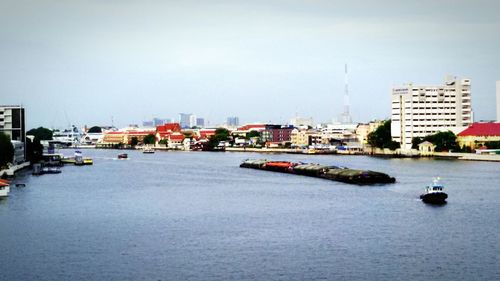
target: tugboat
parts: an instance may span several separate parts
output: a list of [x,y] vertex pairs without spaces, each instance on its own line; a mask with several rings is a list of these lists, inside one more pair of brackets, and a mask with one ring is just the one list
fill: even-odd
[[420,198],[423,202],[433,204],[445,204],[448,196],[443,190],[444,186],[440,184],[439,183],[439,178],[434,178],[433,183],[425,188],[425,193],[421,194]]

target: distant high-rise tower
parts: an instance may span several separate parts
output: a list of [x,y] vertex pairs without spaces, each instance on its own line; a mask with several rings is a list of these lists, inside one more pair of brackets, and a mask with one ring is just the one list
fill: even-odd
[[350,113],[348,85],[348,73],[347,64],[345,64],[345,83],[344,102],[344,109],[340,119],[341,119],[341,123],[346,124],[350,124],[352,123],[352,119]]
[[227,117],[227,122],[226,122],[228,126],[234,127],[239,126],[239,118],[235,116],[231,116],[233,117]]

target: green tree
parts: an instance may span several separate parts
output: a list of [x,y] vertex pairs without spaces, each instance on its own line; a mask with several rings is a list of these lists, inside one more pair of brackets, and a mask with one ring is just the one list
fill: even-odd
[[13,161],[14,153],[14,147],[12,144],[9,136],[5,134],[0,132],[0,167],[4,166],[8,163],[10,163]]
[[146,144],[155,144],[156,138],[154,134],[149,134],[145,137],[144,138],[143,143]]
[[247,139],[255,137],[261,137],[261,133],[257,131],[253,130],[249,132],[246,135],[246,137]]
[[456,135],[450,131],[444,132],[438,132],[434,134],[426,136],[422,138],[418,138],[416,137],[412,139],[412,148],[418,148],[418,144],[423,143],[421,142],[427,141],[432,143],[436,146],[435,151],[461,151],[461,150],[456,141]]
[[386,120],[385,122],[374,131],[368,134],[368,145],[369,143],[372,147],[383,148],[387,148],[393,150],[394,150],[400,147],[400,145],[398,142],[392,141],[391,132],[391,120]]
[[42,140],[52,140],[53,138],[53,131],[49,129],[43,127],[39,127],[39,128],[29,130],[26,134],[35,136],[35,138],[41,141]]
[[88,131],[88,133],[102,133],[102,128],[98,126],[95,126],[91,127]]
[[230,133],[227,129],[223,128],[217,128],[214,135],[213,135],[209,137],[208,146],[211,149],[213,149],[218,146],[221,141],[228,141],[230,138]]
[[138,144],[138,141],[139,143],[137,136],[136,138],[135,136],[131,138],[131,146],[134,147]]
[[42,160],[43,150],[43,146],[38,139],[34,138],[32,142],[30,138],[26,138],[26,160],[31,162],[31,164],[36,163]]
[[412,139],[412,149],[418,149],[418,145],[423,142],[424,142],[424,139],[421,137],[415,137],[413,138]]
[[453,132],[449,131],[445,131],[447,132],[439,132],[435,134],[428,136],[427,136],[423,139],[432,143],[436,146],[435,150],[438,151],[448,151],[450,150],[454,151],[458,151],[459,147],[456,141],[456,136]]

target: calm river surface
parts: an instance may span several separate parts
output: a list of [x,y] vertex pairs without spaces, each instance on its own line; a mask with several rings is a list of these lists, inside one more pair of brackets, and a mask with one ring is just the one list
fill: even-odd
[[[18,175],[13,183],[26,183],[25,187],[11,187],[10,197],[0,201],[0,280],[500,280],[500,163],[440,160],[384,159],[361,156],[267,155],[240,153],[164,152],[152,154],[128,151],[130,160],[116,160],[117,150],[84,150],[84,155],[94,157],[94,165],[85,167],[65,166],[61,174],[35,177],[27,173]],[[261,158],[322,163],[385,172],[397,178],[396,184],[377,186],[357,186],[320,179],[239,168],[240,161],[247,158]],[[448,204],[440,207],[423,204],[417,197],[434,176],[440,176],[449,196]],[[64,154],[71,155],[72,150],[63,150]]]

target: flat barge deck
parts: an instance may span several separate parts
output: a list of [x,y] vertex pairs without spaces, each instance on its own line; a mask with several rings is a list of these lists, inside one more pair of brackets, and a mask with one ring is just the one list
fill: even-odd
[[270,161],[263,159],[259,159],[253,160],[249,159],[240,164],[240,167],[277,172],[294,174],[320,178],[352,184],[365,185],[378,184],[395,183],[395,178],[384,173],[367,170],[359,170],[342,167],[305,163],[296,163],[284,161]]

